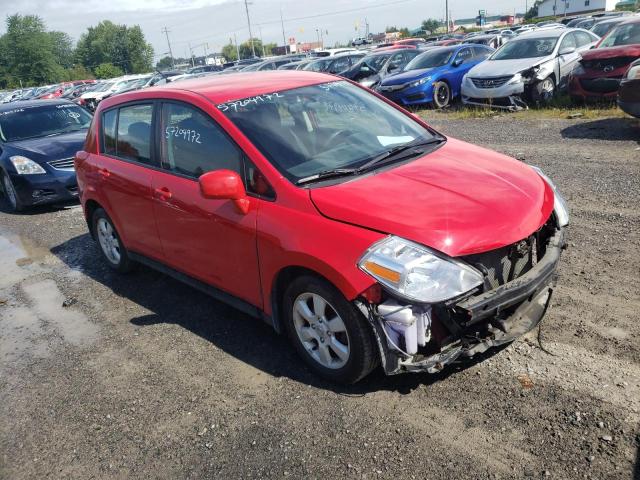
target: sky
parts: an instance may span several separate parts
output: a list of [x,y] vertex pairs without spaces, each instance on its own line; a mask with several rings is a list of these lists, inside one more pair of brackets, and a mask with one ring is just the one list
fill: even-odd
[[[64,31],[76,40],[87,28],[107,19],[119,24],[140,25],[147,39],[154,46],[156,60],[168,53],[167,39],[162,29],[167,27],[174,57],[188,57],[190,45],[194,55],[202,55],[207,47],[207,52],[218,51],[236,35],[239,43],[249,38],[244,1],[236,0],[0,0],[0,18],[14,13],[39,15],[45,22],[48,29]],[[280,10],[284,20],[284,39],[294,38],[297,42],[316,41],[321,30],[325,46],[331,46],[338,41],[344,42],[365,33],[365,22],[369,22],[369,31],[373,33],[383,31],[388,26],[416,28],[426,18],[444,19],[446,0],[250,0],[249,7],[253,36],[267,43],[273,42],[283,45],[283,33],[280,18]],[[475,17],[480,9],[486,10],[488,15],[523,13],[528,0],[449,0],[449,8],[454,19]],[[5,32],[5,25],[1,24],[0,33]]]

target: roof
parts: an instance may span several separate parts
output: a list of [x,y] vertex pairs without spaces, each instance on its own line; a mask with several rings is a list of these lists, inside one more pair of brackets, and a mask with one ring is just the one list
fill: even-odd
[[583,29],[565,28],[549,28],[547,29],[540,29],[527,32],[523,33],[511,41],[517,41],[521,39],[550,38],[559,37],[568,32],[581,30]]
[[68,104],[76,106],[75,104],[65,99],[56,98],[52,99],[43,99],[41,100],[37,99],[20,101],[16,101],[8,103],[0,104],[0,112],[8,111],[13,110],[17,110],[23,108],[29,108],[41,106],[54,105]]
[[275,92],[328,82],[341,80],[340,78],[330,75],[314,72],[299,70],[274,70],[272,71],[250,72],[241,72],[224,75],[218,75],[184,80],[174,85],[170,83],[162,86],[145,89],[144,92],[183,91],[188,91],[200,94],[216,104],[267,94]]

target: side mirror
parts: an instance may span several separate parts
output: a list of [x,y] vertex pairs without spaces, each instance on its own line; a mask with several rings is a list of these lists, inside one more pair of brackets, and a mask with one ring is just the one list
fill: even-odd
[[459,67],[464,61],[464,59],[460,58],[458,58],[454,60],[453,65],[455,67]]
[[241,178],[238,173],[230,170],[216,170],[200,175],[199,182],[201,194],[205,199],[223,199],[232,200],[241,214],[248,214],[250,203],[248,198]]
[[560,50],[559,53],[560,56],[573,54],[576,50],[576,48],[572,47],[567,47]]

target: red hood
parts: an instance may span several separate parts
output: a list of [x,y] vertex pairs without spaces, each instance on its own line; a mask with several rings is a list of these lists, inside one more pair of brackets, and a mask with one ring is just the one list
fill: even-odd
[[331,186],[310,190],[311,199],[322,214],[332,219],[399,236],[423,244],[453,257],[488,251],[517,242],[530,235],[543,225],[553,211],[554,197],[552,189],[527,165],[511,158],[458,140],[450,139],[443,147],[412,162],[380,173]]
[[619,57],[640,57],[640,44],[629,45],[603,48],[597,48],[583,52],[581,55],[584,60],[592,60],[605,59]]

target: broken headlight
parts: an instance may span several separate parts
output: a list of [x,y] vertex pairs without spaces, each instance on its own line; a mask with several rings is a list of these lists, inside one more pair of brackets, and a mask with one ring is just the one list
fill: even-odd
[[556,216],[559,227],[566,227],[569,223],[569,210],[567,202],[564,198],[559,192],[557,188],[550,178],[544,174],[542,170],[538,167],[532,166],[535,171],[547,182],[552,189],[554,193],[554,212]]
[[359,267],[383,285],[404,299],[426,303],[438,303],[461,295],[484,283],[482,274],[472,267],[464,263],[435,252],[424,246],[396,236],[390,236],[372,246],[359,261]]

